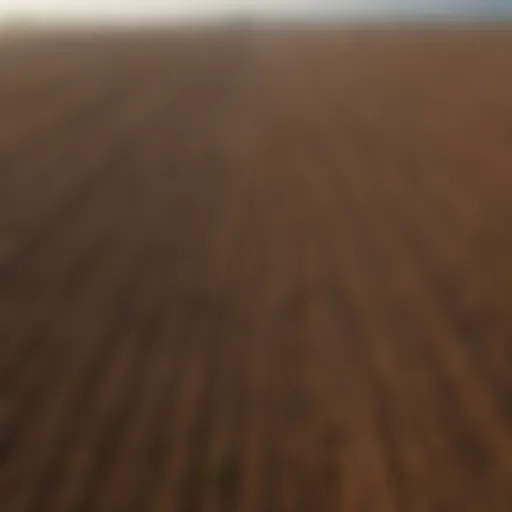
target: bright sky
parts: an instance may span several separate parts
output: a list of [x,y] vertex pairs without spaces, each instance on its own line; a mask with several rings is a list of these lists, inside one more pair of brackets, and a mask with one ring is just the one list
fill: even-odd
[[77,19],[78,20],[134,20],[174,18],[208,17],[233,13],[251,13],[314,12],[318,13],[335,11],[340,12],[367,12],[372,11],[383,12],[396,9],[408,12],[443,12],[455,9],[462,12],[476,8],[480,11],[481,9],[512,8],[512,0],[0,0],[0,20],[27,16],[34,21]]
[[42,18],[61,17],[124,18],[153,17],[157,18],[161,16],[182,17],[220,13],[282,8],[288,5],[300,5],[305,0],[165,0],[0,0],[0,13],[4,15],[9,14],[28,14]]

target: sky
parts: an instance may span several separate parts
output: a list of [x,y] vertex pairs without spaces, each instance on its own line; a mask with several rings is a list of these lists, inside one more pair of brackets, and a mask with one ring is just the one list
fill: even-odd
[[0,20],[20,19],[27,18],[33,21],[66,20],[93,21],[97,20],[128,21],[160,20],[165,19],[174,20],[231,16],[232,14],[278,17],[300,15],[329,17],[332,13],[342,16],[359,15],[374,15],[396,13],[423,15],[442,15],[471,13],[512,15],[512,0],[0,0]]

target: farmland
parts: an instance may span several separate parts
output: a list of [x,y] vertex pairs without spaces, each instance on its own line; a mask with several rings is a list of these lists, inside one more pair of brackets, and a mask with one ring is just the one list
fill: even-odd
[[5,40],[0,45],[0,509],[7,512],[332,511],[510,511],[512,507],[512,144],[512,34],[496,30],[218,30],[200,32],[99,34]]

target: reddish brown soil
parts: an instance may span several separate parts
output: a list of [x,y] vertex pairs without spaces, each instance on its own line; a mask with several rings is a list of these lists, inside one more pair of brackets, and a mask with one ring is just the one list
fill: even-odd
[[0,51],[0,510],[7,512],[334,511],[512,511],[512,36],[504,32],[275,32],[105,36],[4,43]]

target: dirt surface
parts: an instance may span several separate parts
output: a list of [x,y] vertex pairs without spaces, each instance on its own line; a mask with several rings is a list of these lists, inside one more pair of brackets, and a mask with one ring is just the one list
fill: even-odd
[[512,35],[504,31],[408,31],[282,32],[270,30],[55,38],[5,41],[0,47],[0,510],[7,512],[334,511],[512,511],[512,200]]

